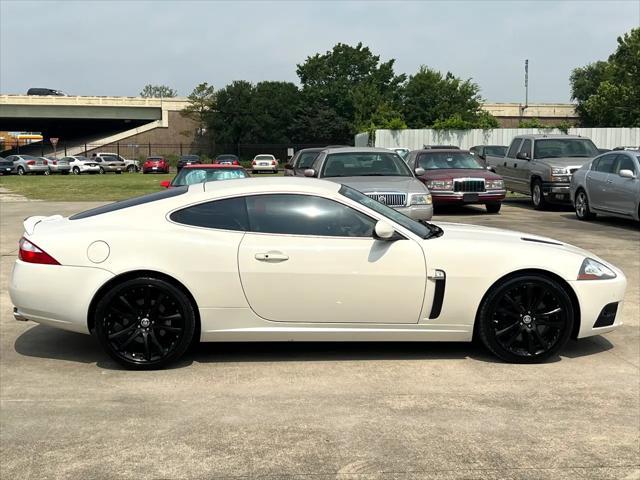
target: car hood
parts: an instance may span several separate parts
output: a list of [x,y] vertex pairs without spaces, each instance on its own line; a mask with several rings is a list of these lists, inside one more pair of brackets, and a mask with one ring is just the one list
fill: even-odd
[[586,163],[591,161],[594,157],[554,157],[552,158],[543,158],[535,161],[547,164],[552,166],[565,167],[573,167],[578,168]]
[[438,169],[436,170],[427,170],[423,176],[422,174],[419,178],[426,180],[433,180],[459,178],[481,178],[489,180],[500,180],[502,177],[486,169]]
[[425,192],[426,187],[417,179],[413,177],[401,176],[360,176],[356,177],[325,177],[322,179],[345,185],[364,193],[373,192],[394,192],[419,193]]

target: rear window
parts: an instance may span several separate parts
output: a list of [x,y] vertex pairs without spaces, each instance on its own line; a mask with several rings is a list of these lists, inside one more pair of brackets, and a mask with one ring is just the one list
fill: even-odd
[[257,160],[271,160],[275,158],[273,155],[258,155],[254,158]]
[[185,186],[183,187],[177,187],[153,193],[116,202],[106,205],[88,210],[71,216],[69,219],[72,220],[82,219],[116,211],[127,208],[173,197],[186,193],[189,187]]

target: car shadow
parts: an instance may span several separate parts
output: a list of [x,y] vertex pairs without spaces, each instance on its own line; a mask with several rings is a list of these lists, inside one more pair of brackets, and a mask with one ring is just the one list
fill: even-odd
[[[412,361],[469,359],[489,363],[503,363],[479,344],[462,342],[230,342],[226,343],[201,343],[196,345],[179,361],[168,368],[173,369],[188,367],[193,363],[264,362],[347,361],[378,360],[403,360]],[[38,324],[21,334],[14,343],[15,351],[24,356],[89,364],[95,364],[100,368],[112,370],[125,370],[104,352],[94,337],[84,334],[69,332]],[[598,336],[578,341],[569,341],[560,357],[552,358],[549,362],[560,361],[562,356],[572,359],[595,354],[611,349],[613,345],[604,337]]]
[[[504,200],[503,203],[513,207],[536,211],[529,197],[512,197]],[[569,203],[547,203],[544,211],[557,212],[574,212],[573,206]]]
[[[631,231],[636,231],[640,230],[640,223],[630,218],[610,217],[599,215],[596,218],[587,222],[580,222],[588,225],[610,227]],[[579,221],[574,214],[563,214],[562,217],[568,219]]]

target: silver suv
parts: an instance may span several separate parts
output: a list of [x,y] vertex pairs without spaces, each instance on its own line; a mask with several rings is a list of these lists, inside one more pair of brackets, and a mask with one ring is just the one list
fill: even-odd
[[347,147],[322,150],[318,155],[311,168],[305,171],[305,176],[320,178],[349,186],[382,203],[416,220],[430,220],[433,214],[432,198],[426,186],[416,178],[415,174],[419,175],[424,174],[424,170],[420,168],[413,173],[404,161],[394,152],[384,148]]
[[590,139],[578,136],[537,134],[517,136],[513,139],[505,157],[486,156],[487,167],[494,171],[503,177],[506,189],[512,191],[531,196],[534,207],[540,210],[545,209],[548,202],[570,202],[570,186],[571,176],[576,170],[599,154],[598,149]]

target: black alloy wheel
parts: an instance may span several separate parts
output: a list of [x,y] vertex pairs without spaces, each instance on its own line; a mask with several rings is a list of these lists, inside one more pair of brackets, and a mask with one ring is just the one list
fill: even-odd
[[99,174],[104,174],[106,173],[103,167],[99,167]]
[[541,362],[558,353],[568,340],[573,327],[574,318],[571,300],[563,288],[555,281],[542,275],[524,275],[509,279],[490,292],[483,303],[479,315],[478,333],[486,347],[503,360],[514,363],[536,363]]
[[110,290],[98,303],[95,316],[95,333],[102,346],[113,359],[130,369],[153,369],[162,368],[181,357],[192,343],[196,324],[194,308],[187,296],[181,290],[170,283],[163,280],[149,277],[143,277],[126,281]]

